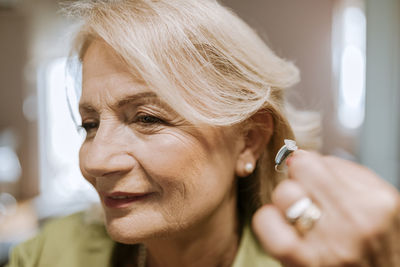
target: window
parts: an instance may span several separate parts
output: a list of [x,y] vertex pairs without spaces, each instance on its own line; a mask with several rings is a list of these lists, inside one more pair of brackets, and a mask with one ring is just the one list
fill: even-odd
[[338,119],[341,125],[348,129],[352,130],[359,129],[364,120],[365,108],[365,84],[366,62],[366,20],[363,1],[357,0],[342,0],[337,2],[337,6],[333,28],[334,35],[333,38],[334,60],[334,68],[338,81]]
[[68,104],[66,86],[74,86],[73,77],[66,70],[67,62],[67,58],[57,58],[44,65],[39,72],[38,80],[39,126],[40,166],[40,184],[41,194],[38,200],[39,215],[44,216],[64,214],[84,208],[89,204],[98,200],[97,194],[91,186],[82,176],[79,169],[78,156],[79,148],[82,141],[82,137],[78,132],[73,117],[76,121],[76,112],[72,115]]

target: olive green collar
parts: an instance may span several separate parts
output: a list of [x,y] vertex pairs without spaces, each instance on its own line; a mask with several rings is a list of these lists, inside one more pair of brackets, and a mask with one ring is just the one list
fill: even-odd
[[264,251],[260,245],[251,229],[250,225],[248,223],[244,226],[238,252],[234,261],[232,267],[249,267],[247,266],[256,267],[281,267],[280,263],[275,260],[264,252]]

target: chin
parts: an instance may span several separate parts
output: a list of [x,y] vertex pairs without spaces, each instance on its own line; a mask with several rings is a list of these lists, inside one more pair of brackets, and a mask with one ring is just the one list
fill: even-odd
[[167,227],[163,227],[154,220],[134,218],[130,216],[121,217],[117,218],[108,218],[106,215],[106,228],[109,235],[114,241],[125,244],[131,244],[144,243],[147,241],[156,239],[165,238],[170,235],[170,231],[167,230]]

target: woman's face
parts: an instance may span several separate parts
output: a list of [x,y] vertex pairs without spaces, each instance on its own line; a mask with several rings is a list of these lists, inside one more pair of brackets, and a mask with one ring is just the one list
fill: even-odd
[[125,66],[107,45],[99,41],[95,41],[90,45],[83,60],[83,88],[80,106],[83,127],[87,130],[87,136],[80,150],[80,167],[84,177],[98,190],[105,212],[107,229],[113,239],[125,243],[135,243],[150,239],[192,230],[216,218],[234,219],[236,206],[235,170],[240,152],[243,148],[243,143],[233,129],[223,129],[206,126],[196,127],[191,125],[166,105],[144,84],[134,80]]

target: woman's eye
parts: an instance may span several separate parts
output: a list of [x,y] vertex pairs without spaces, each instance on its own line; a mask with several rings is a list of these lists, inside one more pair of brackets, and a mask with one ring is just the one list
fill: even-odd
[[97,129],[98,127],[98,123],[96,122],[83,122],[81,127],[88,133],[90,131],[94,129]]
[[151,115],[140,115],[136,117],[135,122],[138,122],[144,124],[161,124],[165,122],[161,119]]

